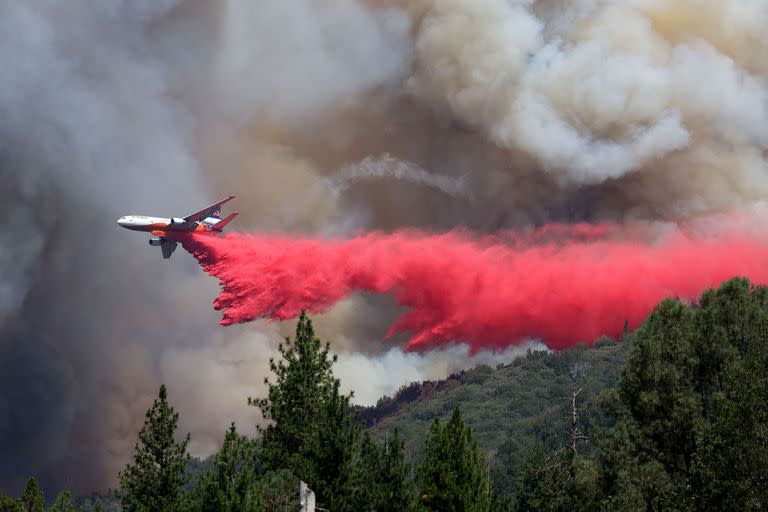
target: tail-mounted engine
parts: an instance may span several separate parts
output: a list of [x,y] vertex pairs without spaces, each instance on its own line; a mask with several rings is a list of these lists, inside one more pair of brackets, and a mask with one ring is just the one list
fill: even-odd
[[149,245],[152,246],[161,246],[162,242],[163,241],[159,238],[150,238],[149,241]]

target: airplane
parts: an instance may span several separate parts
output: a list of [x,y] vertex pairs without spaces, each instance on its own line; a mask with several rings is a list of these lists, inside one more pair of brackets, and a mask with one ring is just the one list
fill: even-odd
[[118,225],[124,228],[136,231],[150,232],[155,238],[149,238],[149,246],[161,246],[163,259],[169,259],[177,247],[177,241],[165,236],[169,232],[214,233],[220,233],[239,213],[235,212],[221,220],[221,205],[235,198],[235,196],[228,197],[203,209],[182,218],[162,218],[132,215],[120,217],[117,221]]

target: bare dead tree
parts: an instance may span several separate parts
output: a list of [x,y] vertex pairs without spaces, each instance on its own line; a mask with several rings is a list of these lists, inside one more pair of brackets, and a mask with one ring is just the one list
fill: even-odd
[[577,397],[583,388],[578,388],[574,385],[572,389],[571,406],[571,428],[570,432],[571,444],[571,449],[573,456],[577,455],[577,442],[581,440],[588,440],[588,437],[583,433],[579,427],[579,415],[577,405]]
[[573,382],[571,397],[571,412],[570,439],[571,461],[569,475],[571,480],[575,480],[575,466],[573,461],[578,453],[578,441],[587,441],[588,437],[583,433],[579,426],[579,412],[577,404],[577,398],[583,389],[583,387],[578,387],[576,382],[586,376],[589,368],[589,364],[577,363],[572,366],[569,370],[569,374]]

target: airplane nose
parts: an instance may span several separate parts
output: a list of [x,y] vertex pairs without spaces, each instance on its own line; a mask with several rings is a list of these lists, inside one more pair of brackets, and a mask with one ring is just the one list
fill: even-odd
[[122,217],[117,220],[117,224],[122,227],[126,227],[127,223],[128,223],[126,218],[124,217]]

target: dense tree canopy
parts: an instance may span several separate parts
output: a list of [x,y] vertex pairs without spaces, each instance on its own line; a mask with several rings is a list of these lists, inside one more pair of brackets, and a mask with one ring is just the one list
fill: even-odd
[[723,284],[719,289],[704,293],[696,306],[689,306],[673,300],[663,301],[639,330],[616,397],[615,412],[619,422],[604,450],[608,502],[636,503],[641,501],[647,509],[688,510],[758,510],[768,505],[768,431],[764,428],[768,421],[768,364],[768,295],[765,288],[751,286],[747,279],[734,279]]
[[121,488],[119,494],[124,511],[168,512],[182,509],[182,487],[185,482],[184,469],[190,457],[186,450],[190,438],[189,433],[181,443],[176,441],[175,436],[179,415],[168,403],[165,385],[160,387],[158,397],[147,412],[145,422],[139,433],[133,460],[119,476]]

